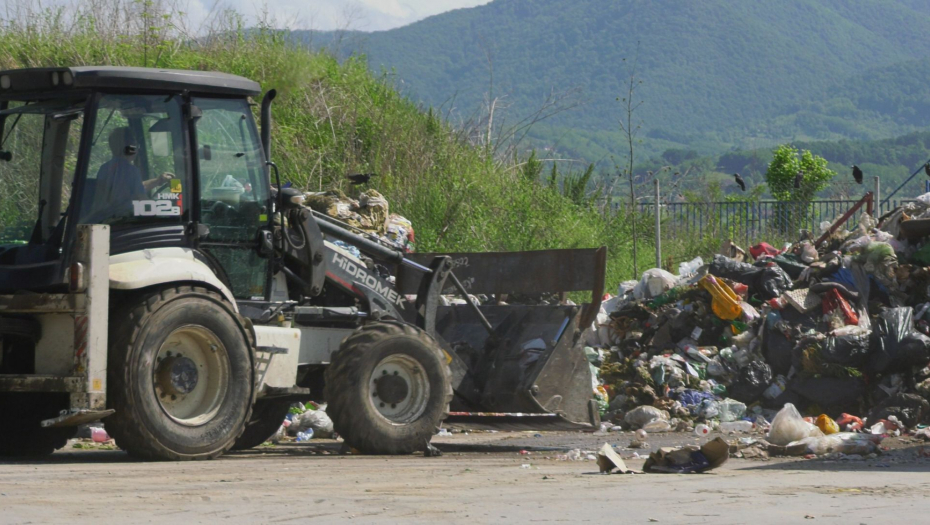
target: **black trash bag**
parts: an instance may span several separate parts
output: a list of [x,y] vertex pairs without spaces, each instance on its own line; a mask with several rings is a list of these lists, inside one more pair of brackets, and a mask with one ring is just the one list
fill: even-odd
[[778,297],[786,291],[790,290],[792,286],[792,280],[781,267],[776,265],[765,267],[758,278],[758,287],[762,288],[764,298],[769,299]]
[[758,267],[745,263],[739,262],[725,256],[717,254],[708,269],[710,274],[745,284],[750,288],[750,294],[754,295],[758,294],[764,299],[776,298],[791,288],[791,278],[777,265]]
[[913,394],[898,393],[887,398],[872,409],[868,415],[868,424],[873,424],[882,419],[886,419],[893,415],[908,428],[912,428],[922,423],[926,423],[930,418],[930,403],[919,395]]
[[872,373],[886,373],[907,372],[912,367],[925,367],[930,360],[930,338],[914,329],[913,316],[913,309],[909,307],[885,308],[873,327],[871,342],[873,349],[868,365],[868,370]]
[[774,262],[788,274],[791,279],[798,279],[804,270],[808,268],[808,265],[800,262],[796,256],[782,254],[774,257]]
[[766,327],[763,340],[763,347],[762,352],[766,361],[770,366],[773,372],[778,375],[787,375],[791,369],[792,363],[792,359],[793,343],[780,331],[774,328],[770,328]]
[[719,254],[714,256],[713,262],[709,265],[708,272],[714,276],[729,279],[750,286],[754,283],[761,269],[755,267],[750,264],[737,261],[731,258]]
[[863,366],[869,361],[870,347],[869,335],[848,335],[828,337],[824,342],[821,348],[820,355],[824,362],[836,364],[848,367],[858,368]]
[[761,398],[763,393],[772,382],[772,370],[769,365],[761,361],[755,361],[738,370],[737,378],[727,389],[729,397],[737,400],[748,405],[755,402]]
[[788,387],[810,404],[817,404],[824,413],[837,415],[844,412],[853,413],[859,412],[859,398],[864,394],[866,386],[863,380],[859,378],[815,377],[799,378]]

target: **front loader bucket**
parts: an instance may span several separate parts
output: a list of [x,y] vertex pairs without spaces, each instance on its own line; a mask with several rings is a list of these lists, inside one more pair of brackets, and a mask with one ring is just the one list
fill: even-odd
[[437,313],[437,333],[455,349],[459,357],[465,361],[470,372],[457,387],[449,423],[464,423],[473,428],[481,427],[528,430],[535,429],[575,429],[589,427],[598,424],[596,406],[592,404],[592,378],[590,368],[582,347],[574,345],[580,308],[575,306],[484,306],[480,309],[494,328],[494,335],[490,338],[475,314],[467,305],[441,307]]
[[[436,336],[455,356],[453,371],[455,395],[448,423],[471,427],[524,430],[579,429],[596,427],[600,421],[593,397],[592,374],[582,346],[578,344],[581,330],[592,323],[599,309],[603,292],[606,248],[528,252],[413,254],[410,258],[426,266],[437,255],[450,255],[455,266],[453,272],[471,294],[488,294],[503,302],[509,294],[561,293],[591,290],[591,303],[581,306],[562,304],[536,306],[497,304],[483,305],[478,308],[493,328],[490,335],[470,305],[438,306],[435,319]],[[403,293],[413,293],[420,276],[400,271],[398,284]],[[443,293],[456,293],[452,288]]]

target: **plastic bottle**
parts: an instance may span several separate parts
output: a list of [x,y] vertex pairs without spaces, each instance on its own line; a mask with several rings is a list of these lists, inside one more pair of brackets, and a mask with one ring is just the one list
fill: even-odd
[[297,435],[297,441],[300,442],[308,441],[312,439],[314,433],[312,428],[308,428],[305,432],[299,432]]
[[94,442],[98,443],[102,443],[110,440],[110,437],[104,429],[96,427],[91,427],[91,438]]
[[707,425],[703,424],[699,424],[695,427],[694,431],[697,436],[702,437],[710,434],[711,430]]
[[753,428],[753,423],[748,421],[741,420],[737,421],[729,422],[724,422],[720,423],[719,428],[720,432],[731,433],[735,433],[739,432],[746,433],[750,432]]

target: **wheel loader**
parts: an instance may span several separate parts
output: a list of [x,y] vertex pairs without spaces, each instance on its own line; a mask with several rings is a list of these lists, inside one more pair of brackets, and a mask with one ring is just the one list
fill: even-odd
[[[43,455],[62,447],[81,424],[102,420],[118,446],[137,458],[159,460],[209,459],[231,449],[258,446],[276,431],[294,401],[326,400],[336,433],[361,453],[398,454],[424,450],[445,419],[475,426],[588,428],[598,423],[588,362],[578,344],[580,329],[593,321],[603,289],[605,249],[473,254],[407,254],[384,241],[303,206],[301,192],[283,186],[271,156],[271,109],[275,90],[266,91],[260,105],[260,130],[253,118],[252,100],[263,94],[258,83],[230,74],[121,67],[63,67],[0,71],[0,422],[0,456]],[[565,293],[591,290],[592,302],[580,307],[567,302],[546,306],[507,305],[508,294]],[[449,294],[466,299],[448,305]],[[491,297],[479,306],[475,294]]]

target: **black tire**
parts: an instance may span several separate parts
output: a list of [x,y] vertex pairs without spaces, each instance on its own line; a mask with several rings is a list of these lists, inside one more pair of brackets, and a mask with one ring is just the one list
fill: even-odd
[[[153,460],[180,460],[213,459],[231,448],[249,421],[255,396],[254,379],[254,344],[251,334],[229,304],[220,295],[202,288],[183,286],[157,290],[111,313],[110,348],[108,359],[108,406],[116,411],[106,422],[108,432],[120,447],[136,458]],[[183,381],[191,376],[168,374],[171,379],[166,387],[164,363],[190,355],[188,362],[195,362],[198,355],[217,360],[212,364],[197,364],[194,383],[184,383],[193,399],[196,392],[210,405],[200,414],[198,404],[189,415],[169,412],[178,409],[169,403],[185,403],[187,394],[170,390],[176,377]],[[180,334],[199,344],[169,346],[164,343]],[[176,349],[173,357],[170,348]]]
[[[418,328],[401,322],[387,321],[367,324],[346,338],[332,358],[331,365],[325,370],[325,392],[328,405],[326,410],[334,425],[334,429],[348,445],[366,454],[407,454],[423,450],[448,414],[450,402],[452,398],[451,373],[444,353],[434,339]],[[371,389],[376,368],[382,368],[386,359],[399,360],[415,365],[418,384],[428,385],[428,395],[424,395],[422,401],[409,405],[414,407],[422,404],[422,409],[411,410],[409,419],[391,421],[375,406],[378,392]],[[406,397],[401,400],[401,405],[414,398],[408,383]],[[395,388],[394,399],[399,396]]]
[[251,417],[243,433],[236,441],[232,450],[245,450],[261,445],[274,435],[281,426],[294,400],[286,399],[280,399],[258,400],[255,404]]
[[67,409],[69,404],[69,394],[29,393],[2,393],[0,397],[0,419],[5,427],[0,432],[0,457],[32,457],[48,455],[65,446],[68,440],[75,437],[77,427],[43,428],[39,425],[41,420],[56,417],[61,409]]

